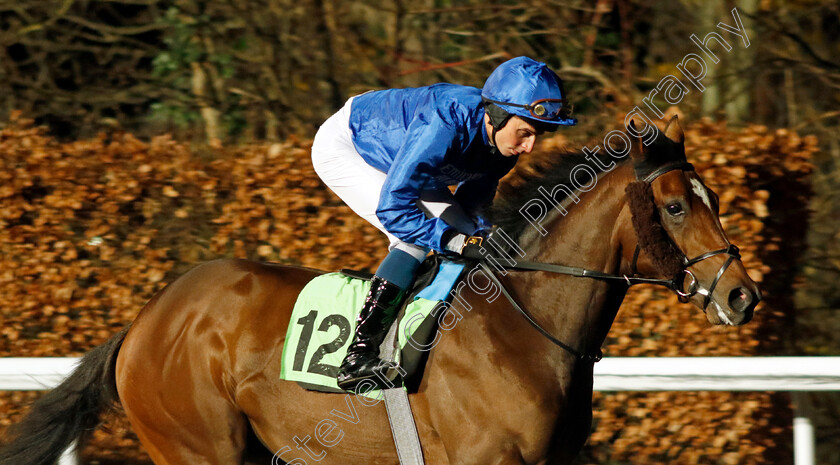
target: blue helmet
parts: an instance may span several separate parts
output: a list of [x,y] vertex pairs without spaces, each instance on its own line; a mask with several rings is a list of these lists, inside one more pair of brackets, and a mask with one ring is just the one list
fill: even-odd
[[[518,57],[507,61],[498,66],[487,79],[482,90],[482,98],[486,104],[494,104],[510,115],[515,115],[544,125],[563,126],[571,126],[577,124],[577,119],[570,117],[570,107],[566,101],[562,80],[546,64],[527,57]],[[507,118],[498,125],[503,126]]]

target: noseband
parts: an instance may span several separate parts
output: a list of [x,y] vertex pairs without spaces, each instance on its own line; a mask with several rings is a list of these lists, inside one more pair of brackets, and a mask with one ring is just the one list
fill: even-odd
[[[681,258],[682,269],[676,276],[669,279],[661,279],[636,276],[636,263],[642,247],[637,244],[632,263],[632,275],[618,275],[577,267],[539,262],[523,261],[510,265],[495,263],[508,270],[529,271],[539,271],[611,281],[624,281],[628,287],[637,284],[653,284],[667,287],[676,293],[680,301],[684,303],[698,293],[704,296],[703,308],[704,313],[711,300],[711,296],[720,279],[733,261],[741,258],[738,247],[728,242],[726,248],[706,252],[690,260],[683,254]],[[581,361],[598,362],[603,355],[599,347],[595,352],[582,352],[558,340],[539,325],[528,311],[520,306],[491,269],[486,264],[491,255],[482,249],[485,259],[480,261],[480,265],[487,276],[498,287],[514,308],[522,314],[530,324],[553,343],[567,351]],[[722,254],[729,255],[717,273],[708,289],[703,289],[695,275],[688,268],[704,260]],[[640,180],[649,184],[664,174],[675,170],[694,171],[693,164],[686,162],[675,162],[661,166]],[[686,278],[691,279],[686,290]]]
[[[705,311],[711,300],[711,295],[714,291],[720,279],[733,261],[736,259],[741,260],[739,249],[735,244],[728,243],[727,247],[722,249],[706,252],[692,259],[682,256],[683,269],[680,275],[670,280],[670,284],[665,284],[677,293],[679,301],[684,303],[688,302],[690,298],[699,293],[705,297],[701,308]],[[728,255],[728,257],[717,273],[708,289],[705,289],[700,286],[697,278],[688,268],[693,265],[711,257],[723,254]],[[685,278],[690,278],[690,283],[687,291],[684,291],[685,287]],[[634,260],[638,255],[636,253]]]

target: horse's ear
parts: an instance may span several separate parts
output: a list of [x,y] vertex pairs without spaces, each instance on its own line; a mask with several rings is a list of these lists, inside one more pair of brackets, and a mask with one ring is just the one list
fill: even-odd
[[684,133],[678,121],[677,115],[674,115],[669,121],[664,131],[665,136],[672,141],[680,144],[684,143]]
[[634,116],[629,122],[630,134],[628,135],[631,141],[631,146],[630,155],[632,160],[637,164],[644,161],[646,152],[647,150],[644,144],[641,136],[636,136],[638,133],[636,122],[636,117]]

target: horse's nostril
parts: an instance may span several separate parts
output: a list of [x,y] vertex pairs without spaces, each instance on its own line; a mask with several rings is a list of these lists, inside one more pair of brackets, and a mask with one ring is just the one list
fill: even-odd
[[739,287],[732,290],[729,295],[728,302],[731,309],[737,312],[744,312],[752,308],[755,300],[756,300],[754,294],[746,288]]

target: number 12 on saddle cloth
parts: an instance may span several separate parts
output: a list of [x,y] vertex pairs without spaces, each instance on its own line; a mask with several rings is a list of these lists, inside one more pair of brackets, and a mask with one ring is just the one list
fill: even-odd
[[[335,272],[322,275],[309,282],[300,293],[294,307],[282,354],[281,379],[297,382],[307,389],[328,392],[344,392],[337,386],[336,375],[352,338],[356,323],[356,318],[370,287],[370,281]],[[465,267],[463,263],[442,261],[432,282],[409,299],[397,318],[397,335],[399,348],[396,352],[396,360],[411,376],[419,364],[424,349],[437,330],[437,321],[453,288]],[[379,398],[379,391],[372,391],[364,394],[372,398]]]

